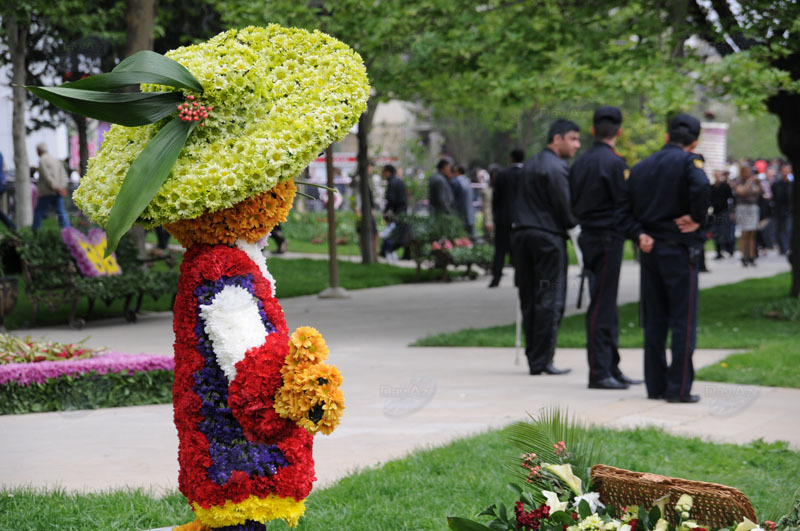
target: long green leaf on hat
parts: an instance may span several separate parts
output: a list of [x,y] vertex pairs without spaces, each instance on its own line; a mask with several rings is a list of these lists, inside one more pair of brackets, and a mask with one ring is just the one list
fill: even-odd
[[79,80],[62,84],[61,87],[97,91],[108,91],[142,83],[151,83],[180,88],[202,93],[203,89],[198,80],[181,64],[160,54],[151,51],[145,50],[131,56],[119,63],[111,72],[92,76]]
[[113,93],[62,87],[47,87],[27,86],[26,88],[38,96],[70,112],[99,120],[131,127],[150,124],[160,120],[175,112],[177,104],[183,102],[184,95],[180,92],[134,93]]
[[132,164],[128,171],[110,212],[106,229],[108,240],[106,256],[110,255],[115,249],[120,239],[131,227],[153,198],[168,176],[196,122],[184,122],[177,116],[165,125],[148,143]]

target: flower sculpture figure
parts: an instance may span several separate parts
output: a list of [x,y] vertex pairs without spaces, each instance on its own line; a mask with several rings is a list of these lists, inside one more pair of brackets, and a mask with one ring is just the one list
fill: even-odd
[[[292,179],[327,145],[343,138],[364,110],[370,89],[362,60],[352,49],[325,34],[272,25],[223,32],[207,42],[170,51],[165,57],[150,53],[125,59],[113,72],[52,88],[29,87],[33,92],[70,110],[115,122],[74,197],[88,217],[108,229],[110,254],[121,235],[134,221],[147,226],[162,224],[186,248],[174,311],[175,352],[174,415],[179,437],[179,485],[197,517],[177,530],[263,530],[267,521],[281,518],[293,527],[304,512],[304,502],[315,480],[312,444],[315,433],[329,434],[338,424],[344,408],[341,373],[325,362],[329,351],[319,331],[303,326],[290,335],[262,250],[273,227],[286,219],[297,189]],[[121,119],[103,105],[117,98],[131,109]],[[134,95],[109,91],[133,81],[142,82],[142,91]]]

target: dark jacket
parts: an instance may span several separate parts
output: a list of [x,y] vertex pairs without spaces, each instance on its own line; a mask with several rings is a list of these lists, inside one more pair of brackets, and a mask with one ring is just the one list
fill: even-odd
[[386,214],[390,213],[395,216],[407,213],[407,198],[406,187],[402,179],[395,175],[387,181],[385,200],[386,198],[386,204],[384,210]]
[[731,188],[728,182],[718,182],[711,186],[710,195],[710,200],[714,215],[717,216],[727,213],[733,202],[734,196]]
[[523,164],[509,166],[499,171],[495,179],[492,194],[492,207],[494,223],[497,226],[505,226],[510,227],[514,220],[514,205],[523,173]]
[[429,204],[431,215],[444,214],[450,214],[454,213],[454,197],[447,178],[438,172],[430,178],[428,186]]
[[567,163],[547,147],[525,163],[521,182],[514,206],[514,229],[530,228],[554,234],[566,238],[568,229],[575,226],[576,222],[571,213]]
[[[637,242],[640,234],[645,233],[656,239],[686,245],[700,245],[705,239],[703,227],[706,221],[710,190],[709,182],[703,168],[703,159],[701,155],[684,151],[679,145],[667,144],[659,151],[634,166],[624,188],[623,199],[617,219],[622,232]],[[687,214],[702,226],[696,232],[682,234],[673,220]]]
[[772,190],[775,206],[775,216],[783,218],[792,214],[792,189],[793,183],[789,181],[777,180],[772,186]]
[[612,147],[604,142],[596,141],[592,147],[577,158],[570,169],[569,179],[570,185],[572,211],[583,231],[600,231],[613,233],[622,238],[622,234],[618,229],[615,218],[622,196],[626,172],[628,168],[624,158],[615,153]]

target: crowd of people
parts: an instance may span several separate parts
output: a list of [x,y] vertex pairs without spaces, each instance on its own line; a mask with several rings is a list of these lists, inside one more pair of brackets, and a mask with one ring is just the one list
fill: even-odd
[[[694,374],[692,356],[696,343],[698,302],[697,274],[705,269],[704,246],[709,235],[717,243],[717,258],[733,255],[738,237],[743,265],[754,266],[758,251],[777,245],[782,255],[790,252],[792,166],[780,161],[746,161],[715,173],[713,187],[706,174],[703,156],[694,152],[700,133],[700,121],[685,113],[670,120],[662,149],[630,168],[614,150],[623,119],[620,109],[606,105],[595,110],[592,129],[594,144],[569,165],[580,147],[580,128],[570,120],[556,120],[548,131],[545,149],[526,160],[523,150],[512,150],[507,168],[491,168],[491,186],[482,197],[491,207],[484,215],[484,228],[491,230],[495,249],[490,289],[499,285],[507,254],[511,257],[521,306],[529,371],[531,375],[568,373],[553,364],[558,331],[565,307],[567,280],[567,241],[576,229],[591,301],[585,317],[590,389],[624,389],[643,382],[625,376],[619,369],[617,296],[624,240],[631,239],[641,254],[641,299],[645,346],[645,381],[648,397],[673,402],[698,402],[700,396],[690,393]],[[475,219],[471,201],[464,201],[464,190],[470,190],[462,168],[442,158],[428,184],[430,214],[458,214],[471,237],[475,237]],[[672,332],[672,360],[667,364],[666,340]]]
[[792,183],[794,179],[791,163],[777,159],[771,162],[761,159],[754,162],[746,158],[738,164],[732,164],[725,170],[715,170],[711,192],[712,214],[709,219],[709,234],[715,242],[716,254],[715,259],[720,260],[726,257],[733,257],[738,239],[742,266],[756,266],[756,260],[759,255],[776,248],[781,255],[788,255],[790,251],[792,215]]

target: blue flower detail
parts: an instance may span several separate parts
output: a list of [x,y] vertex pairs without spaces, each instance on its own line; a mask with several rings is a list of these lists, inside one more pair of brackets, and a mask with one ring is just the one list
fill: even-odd
[[[238,286],[248,291],[257,303],[260,315],[268,334],[277,330],[267,317],[261,301],[255,294],[252,275],[248,275],[224,277],[216,281],[208,281],[193,290],[198,304],[198,317],[194,332],[197,339],[197,348],[204,359],[204,365],[194,376],[194,391],[201,399],[201,412],[203,419],[199,424],[199,428],[209,441],[209,452],[212,462],[208,469],[210,479],[221,486],[227,483],[234,471],[244,471],[250,476],[270,476],[290,464],[276,445],[252,443],[245,438],[242,427],[233,415],[228,403],[228,380],[217,362],[211,341],[205,332],[205,323],[199,312],[200,306],[210,304],[218,293],[227,286]],[[223,529],[253,531],[265,529],[263,525],[253,521],[254,527],[232,527]]]

